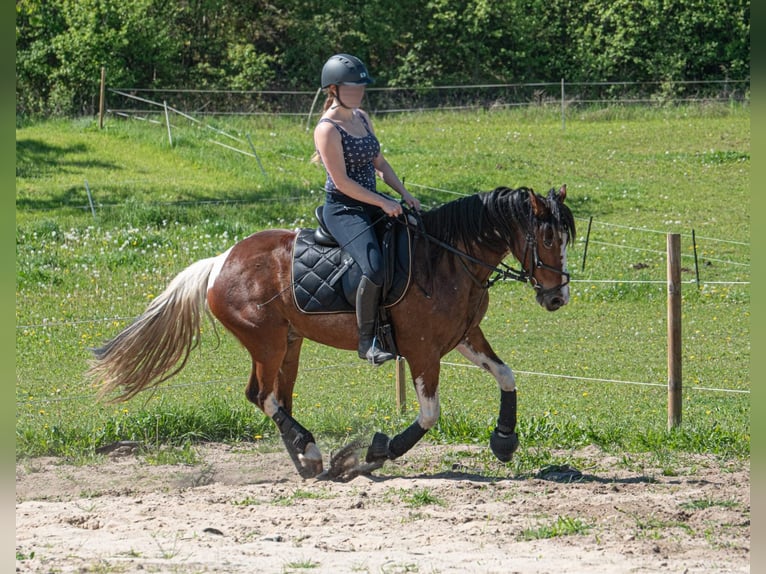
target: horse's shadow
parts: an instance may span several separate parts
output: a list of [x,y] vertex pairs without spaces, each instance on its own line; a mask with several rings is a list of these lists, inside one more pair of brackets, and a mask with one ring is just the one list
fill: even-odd
[[[659,482],[655,477],[647,475],[640,475],[624,477],[603,476],[582,473],[573,468],[569,474],[565,471],[554,473],[539,472],[535,473],[523,473],[518,475],[505,477],[470,469],[462,469],[428,473],[422,473],[408,476],[405,478],[423,480],[445,480],[461,482],[471,482],[488,484],[506,482],[524,482],[530,480],[537,480],[561,484],[594,483],[609,485],[616,484],[655,484]],[[392,480],[406,477],[402,475],[384,474],[367,474],[366,477],[373,482],[382,483]]]
[[521,482],[529,480],[537,480],[561,484],[592,483],[609,485],[620,484],[654,484],[660,482],[656,477],[644,474],[622,477],[587,474],[567,464],[549,464],[534,472],[524,472],[510,476],[501,476],[489,469],[472,467],[461,463],[454,463],[451,469],[430,473],[423,472],[409,475],[397,474],[384,474],[380,472],[384,465],[384,461],[376,461],[371,463],[363,462],[360,454],[366,443],[362,439],[351,442],[334,453],[329,462],[329,467],[318,479],[323,480],[347,482],[359,476],[364,476],[373,482],[379,483],[403,478],[427,480],[435,480],[466,481],[478,483]]

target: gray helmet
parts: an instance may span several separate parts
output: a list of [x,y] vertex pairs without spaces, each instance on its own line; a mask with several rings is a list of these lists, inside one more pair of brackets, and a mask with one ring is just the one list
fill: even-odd
[[326,61],[323,67],[321,75],[321,87],[326,88],[331,85],[364,85],[372,83],[374,79],[370,77],[366,68],[362,61],[352,55],[346,54],[336,54]]

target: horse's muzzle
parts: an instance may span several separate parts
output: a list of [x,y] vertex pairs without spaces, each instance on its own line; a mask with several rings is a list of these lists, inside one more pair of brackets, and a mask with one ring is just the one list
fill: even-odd
[[555,311],[567,304],[569,300],[569,290],[568,286],[561,286],[561,287],[545,290],[540,290],[537,292],[536,299],[539,304],[549,311]]

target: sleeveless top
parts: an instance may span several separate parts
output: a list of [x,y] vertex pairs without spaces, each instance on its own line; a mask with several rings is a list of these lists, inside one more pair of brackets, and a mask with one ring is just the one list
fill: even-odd
[[[363,187],[371,191],[376,192],[376,174],[373,162],[374,158],[381,152],[380,143],[371,130],[366,120],[361,114],[357,114],[364,124],[367,135],[360,137],[355,137],[350,134],[338,124],[328,118],[321,119],[320,123],[329,122],[337,129],[341,136],[343,153],[347,175],[354,181]],[[335,184],[328,171],[325,188],[328,193],[342,194]]]

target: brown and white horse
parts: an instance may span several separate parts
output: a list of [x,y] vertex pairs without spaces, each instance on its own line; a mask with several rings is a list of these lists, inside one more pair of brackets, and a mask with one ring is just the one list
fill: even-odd
[[[454,349],[493,375],[501,390],[498,422],[489,443],[498,460],[509,461],[518,446],[516,431],[516,389],[513,371],[497,356],[478,326],[489,305],[488,288],[496,278],[509,277],[530,282],[539,304],[552,312],[569,302],[569,276],[566,270],[566,250],[576,231],[571,210],[565,205],[566,187],[542,196],[527,188],[501,188],[460,198],[422,214],[422,230],[414,242],[411,288],[389,311],[398,350],[408,363],[420,408],[415,422],[392,438],[376,432],[367,448],[365,464],[352,463],[359,472],[366,472],[409,451],[438,420],[440,409],[438,390],[441,358]],[[297,231],[275,229],[258,232],[238,242],[221,255],[196,262],[178,274],[138,319],[96,351],[89,375],[101,382],[101,396],[121,402],[170,378],[183,368],[192,349],[199,343],[201,318],[206,307],[247,349],[252,359],[252,370],[245,392],[246,398],[274,420],[297,470],[304,477],[327,476],[319,449],[312,434],[293,417],[293,395],[303,338],[341,349],[357,350],[357,328],[354,313],[303,313],[296,306],[292,292],[292,251]],[[515,272],[501,262],[511,253],[522,266]]]

